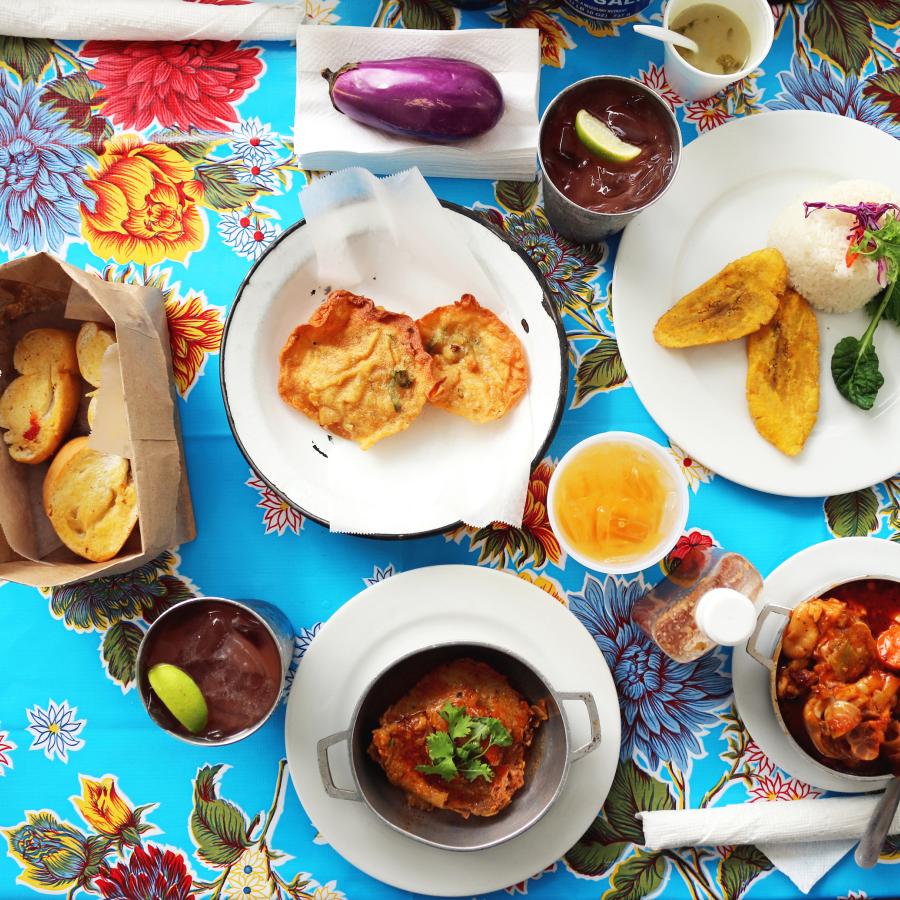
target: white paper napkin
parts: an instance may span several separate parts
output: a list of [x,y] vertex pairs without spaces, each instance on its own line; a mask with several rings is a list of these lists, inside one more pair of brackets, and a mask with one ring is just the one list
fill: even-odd
[[[435,307],[454,303],[464,293],[471,293],[506,322],[510,321],[502,285],[495,285],[469,247],[458,216],[443,209],[419,172],[412,170],[381,180],[362,169],[348,169],[312,183],[301,193],[301,203],[315,251],[320,283],[367,296],[386,308],[418,318]],[[363,451],[351,442],[336,438],[329,443],[328,481],[341,486],[340,495],[358,498],[351,508],[344,504],[329,511],[330,530],[357,533],[403,533],[419,529],[409,527],[427,509],[439,510],[444,522],[461,520],[478,528],[498,519],[518,527],[521,523],[535,441],[529,394],[497,422],[481,425],[429,406],[407,430]]]
[[[808,892],[861,838],[879,798],[875,796],[747,803],[695,810],[652,811],[637,813],[643,825],[646,846],[653,850],[673,849],[689,846],[714,846],[753,844],[804,893]],[[900,811],[889,829],[891,834],[900,834]]]
[[152,40],[185,40],[189,39],[278,41],[293,40],[297,27],[305,18],[305,3],[282,2],[224,6],[177,0],[25,0],[25,2],[0,2],[0,34],[38,38],[65,39]]
[[[294,144],[303,169],[330,170],[359,165],[379,174],[390,174],[414,166],[427,176],[533,180],[536,168],[540,49],[537,29],[506,29],[443,31],[303,25],[297,31],[298,81]],[[477,63],[495,74],[503,91],[505,110],[500,122],[486,134],[457,145],[437,145],[408,140],[357,123],[333,108],[322,69],[336,70],[347,63],[362,60],[379,60],[411,56],[445,56]]]

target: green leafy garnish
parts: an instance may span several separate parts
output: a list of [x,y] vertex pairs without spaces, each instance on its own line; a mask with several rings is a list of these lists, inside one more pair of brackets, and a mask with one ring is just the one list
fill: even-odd
[[448,701],[441,710],[440,715],[447,724],[447,731],[434,731],[426,739],[426,748],[432,765],[417,765],[416,770],[425,774],[439,775],[448,782],[460,775],[470,782],[480,777],[489,782],[493,779],[493,769],[482,758],[492,746],[511,746],[512,736],[499,719],[491,717],[474,717],[467,715],[466,706],[455,706]]
[[[871,409],[884,382],[874,344],[875,332],[882,318],[900,326],[900,221],[895,205],[860,204],[856,207],[834,206],[856,216],[857,223],[848,236],[850,243],[847,256],[847,266],[858,256],[868,257],[877,263],[880,283],[887,285],[882,293],[865,306],[871,317],[868,327],[861,338],[845,337],[835,347],[831,361],[832,377],[840,393],[853,404],[864,410]],[[806,204],[808,215],[811,210],[831,206],[824,203]]]

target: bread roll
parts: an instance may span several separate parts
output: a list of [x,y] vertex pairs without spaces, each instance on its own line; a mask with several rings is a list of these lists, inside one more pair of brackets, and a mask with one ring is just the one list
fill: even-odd
[[95,562],[104,562],[116,556],[132,532],[138,517],[137,498],[129,461],[121,457],[96,451],[88,447],[88,437],[78,437],[62,446],[49,468],[43,484],[43,501],[46,514],[63,543],[78,555]]
[[4,439],[14,460],[30,464],[39,464],[53,455],[74,423],[80,402],[81,388],[75,345],[76,339],[73,333],[57,329],[42,328],[30,331],[19,340],[14,350],[13,366],[21,375],[11,382],[0,397],[0,427],[7,429]]
[[113,330],[93,322],[85,322],[81,327],[78,333],[76,344],[78,366],[83,378],[95,388],[100,386],[101,363],[106,350],[110,345],[116,342],[115,334]]

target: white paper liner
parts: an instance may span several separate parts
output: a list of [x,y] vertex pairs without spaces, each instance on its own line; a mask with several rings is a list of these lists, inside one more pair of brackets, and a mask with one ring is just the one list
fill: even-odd
[[[423,508],[433,507],[436,520],[450,524],[459,520],[478,528],[498,519],[518,527],[521,523],[534,444],[533,417],[529,393],[500,420],[482,426],[429,406],[405,432],[383,440],[365,452],[352,442],[335,437],[329,444],[328,482],[357,499],[353,504],[333,504],[328,517],[333,532],[409,534],[410,522],[420,520]],[[302,192],[301,201],[316,255],[320,283],[367,296],[383,307],[418,318],[437,306],[455,303],[463,293],[471,294],[513,328],[502,285],[495,285],[471,251],[456,216],[442,208],[418,171],[411,170],[381,181],[363,169],[350,169],[314,182]]]
[[[377,174],[392,174],[416,165],[425,176],[534,180],[536,169],[540,59],[539,35],[536,29],[493,29],[449,31],[304,25],[297,30],[297,91],[294,144],[302,168],[325,171],[360,165]],[[359,124],[333,108],[322,69],[336,70],[349,62],[399,58],[412,56],[449,57],[480,64],[496,77],[503,92],[505,108],[500,122],[486,134],[457,144],[432,144],[410,140]]]

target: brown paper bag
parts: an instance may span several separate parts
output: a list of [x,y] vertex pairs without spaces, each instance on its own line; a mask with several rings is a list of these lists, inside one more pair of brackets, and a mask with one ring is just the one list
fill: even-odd
[[[164,549],[190,541],[196,534],[177,412],[169,342],[163,298],[159,289],[107,282],[43,253],[0,265],[0,393],[17,375],[11,363],[16,340],[32,328],[49,326],[77,331],[82,321],[94,321],[115,327],[117,343],[105,356],[103,372],[121,375],[108,386],[104,378],[91,446],[129,457],[137,492],[139,524],[117,557],[104,563],[92,563],[76,555],[61,543],[42,508],[42,485],[49,463],[31,466],[11,460],[6,444],[0,441],[0,578],[37,587],[49,587],[128,571],[154,558]],[[69,438],[88,433],[85,402]],[[117,354],[119,373],[112,368]]]

